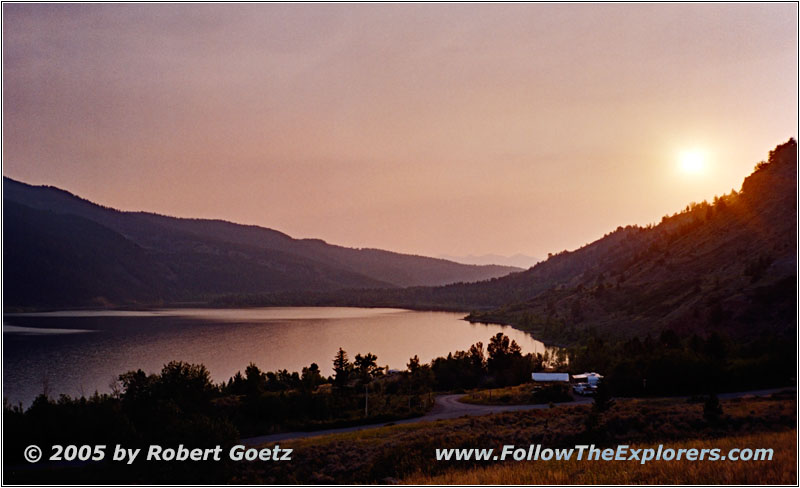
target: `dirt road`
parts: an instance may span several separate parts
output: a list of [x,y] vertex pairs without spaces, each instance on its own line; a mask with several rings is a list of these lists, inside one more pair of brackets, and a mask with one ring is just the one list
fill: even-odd
[[[503,412],[522,411],[548,408],[549,404],[511,405],[479,405],[463,403],[457,400],[465,394],[438,395],[432,410],[424,416],[395,421],[388,424],[404,424],[456,418],[464,416],[477,416]],[[387,422],[374,424],[362,425],[308,432],[290,432],[252,437],[240,440],[244,445],[252,446],[290,439],[303,438],[370,429],[386,426]],[[750,396],[763,396],[782,391],[795,389],[791,387],[719,394],[718,398],[722,400]],[[555,404],[559,406],[586,404],[592,403],[592,399],[579,397],[574,401]]]

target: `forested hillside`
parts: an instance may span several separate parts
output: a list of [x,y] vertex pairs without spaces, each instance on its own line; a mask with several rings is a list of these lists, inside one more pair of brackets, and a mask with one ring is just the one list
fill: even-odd
[[389,288],[420,285],[432,286],[463,281],[475,281],[506,274],[518,269],[510,267],[466,265],[438,259],[373,249],[355,249],[332,245],[316,239],[296,239],[275,230],[217,220],[184,219],[140,212],[124,212],[100,206],[54,187],[38,187],[3,178],[5,308],[105,306],[153,306],[187,302],[206,303],[222,295],[319,292],[350,288]]
[[506,323],[531,331],[539,338],[563,344],[575,342],[588,331],[618,338],[663,331],[696,332],[722,331],[732,336],[751,336],[794,331],[795,321],[797,143],[794,138],[770,151],[768,159],[757,164],[753,173],[744,180],[741,190],[717,197],[711,202],[690,203],[682,211],[663,218],[658,225],[620,227],[600,239],[574,251],[555,254],[529,270],[482,282],[438,287],[311,294],[296,296],[235,297],[241,303],[343,304],[369,306],[396,306],[471,311],[470,320]]

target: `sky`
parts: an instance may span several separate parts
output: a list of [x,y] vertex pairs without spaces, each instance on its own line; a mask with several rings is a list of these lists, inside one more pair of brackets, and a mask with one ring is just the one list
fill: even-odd
[[688,205],[741,187],[741,182],[775,145],[797,136],[798,102],[797,3],[664,4],[7,4],[3,4],[3,175],[34,184],[54,185],[106,206],[186,217],[216,218],[269,227],[296,237],[312,237],[351,247],[371,247],[424,255],[523,254],[538,256],[583,246],[621,225],[654,223]]

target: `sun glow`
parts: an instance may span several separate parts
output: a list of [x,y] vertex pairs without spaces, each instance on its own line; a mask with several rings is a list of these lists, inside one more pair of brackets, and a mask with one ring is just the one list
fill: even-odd
[[687,174],[699,174],[705,171],[705,157],[703,153],[697,150],[683,151],[679,157],[679,162],[681,171]]

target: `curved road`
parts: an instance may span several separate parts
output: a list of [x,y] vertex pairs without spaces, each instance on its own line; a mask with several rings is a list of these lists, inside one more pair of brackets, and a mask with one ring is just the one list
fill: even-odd
[[[505,405],[479,405],[463,403],[457,400],[465,395],[463,394],[437,395],[433,409],[424,416],[394,421],[307,432],[289,432],[259,436],[241,439],[242,445],[253,446],[290,439],[304,438],[339,433],[351,432],[382,427],[387,425],[404,424],[456,418],[464,416],[477,416],[503,412],[520,411],[549,408],[549,404]],[[719,400],[738,398],[748,396],[763,396],[782,391],[795,391],[794,387],[781,388],[718,394]],[[570,402],[566,402],[555,404],[560,406],[569,405],[592,404],[592,398],[579,398]],[[689,398],[687,397],[673,397],[677,398]]]

